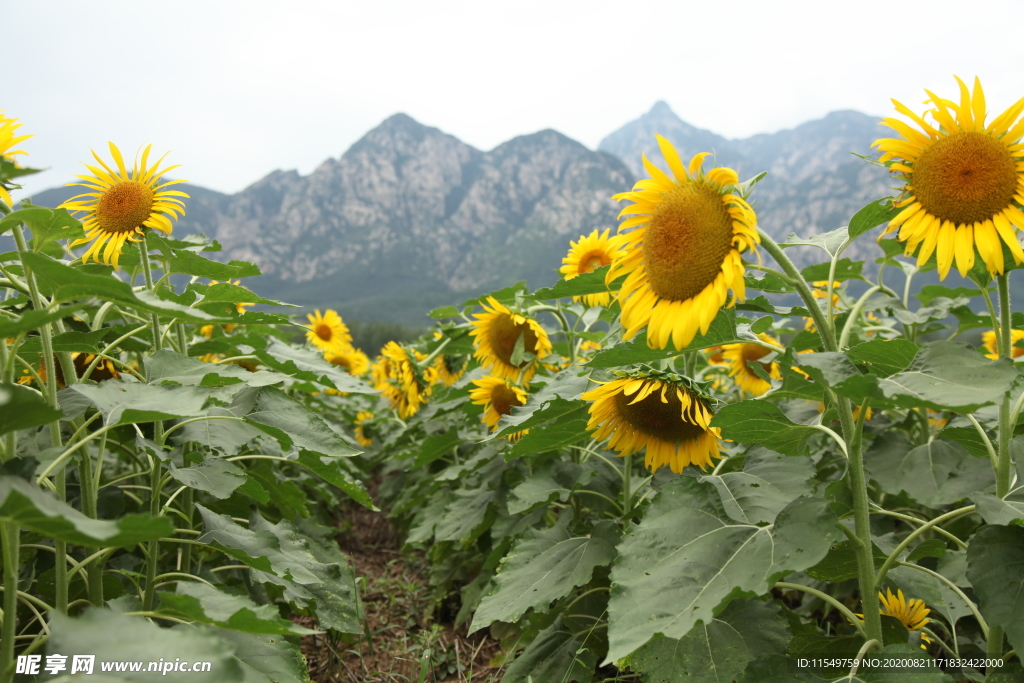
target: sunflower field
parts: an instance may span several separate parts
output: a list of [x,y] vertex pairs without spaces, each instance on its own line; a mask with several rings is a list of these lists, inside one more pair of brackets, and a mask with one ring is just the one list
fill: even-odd
[[[621,193],[621,224],[568,243],[557,285],[531,292],[523,282],[430,313],[436,328],[412,344],[387,343],[373,359],[354,347],[345,321],[332,309],[301,318],[241,283],[260,274],[252,263],[211,259],[220,245],[199,236],[171,237],[189,197],[163,176],[176,169],[144,147],[129,165],[115,144],[85,165],[79,196],[56,208],[14,203],[10,193],[27,173],[18,121],[0,116],[0,229],[17,247],[0,258],[0,532],[4,557],[0,681],[99,679],[220,681],[311,681],[301,642],[324,632],[347,644],[370,636],[358,575],[336,540],[339,508],[354,505],[389,518],[407,552],[423,555],[432,592],[455,605],[455,624],[499,644],[488,679],[516,683],[728,681],[1005,682],[1024,680],[1024,384],[1015,359],[1024,354],[1024,315],[1011,306],[1009,277],[1024,264],[1024,99],[989,121],[981,84],[958,81],[954,100],[930,94],[923,115],[896,102],[900,117],[882,121],[896,134],[874,143],[894,182],[894,197],[878,198],[831,232],[777,242],[757,226],[757,176],[746,181],[700,154],[686,160],[658,136],[667,170],[644,160],[649,176]],[[913,285],[916,273],[955,269],[973,286]],[[439,669],[425,652],[418,681],[470,680],[463,670]],[[843,257],[852,242],[878,239],[873,263]]]

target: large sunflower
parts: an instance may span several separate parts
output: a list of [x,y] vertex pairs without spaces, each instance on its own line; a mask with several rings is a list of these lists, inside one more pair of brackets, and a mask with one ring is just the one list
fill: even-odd
[[[15,131],[22,126],[17,123],[18,119],[11,119],[4,116],[0,109],[0,159],[10,162],[15,161],[9,157],[27,154],[24,150],[11,149],[16,145],[32,137],[32,135],[15,135]],[[0,199],[10,207],[14,205],[8,190],[0,178]]]
[[727,168],[714,168],[705,175],[701,168],[706,153],[696,154],[686,169],[672,144],[659,135],[657,139],[663,155],[676,178],[671,178],[643,157],[643,162],[652,178],[639,181],[631,191],[614,195],[617,201],[627,200],[634,202],[619,213],[631,216],[620,224],[620,231],[628,231],[625,247],[609,270],[606,280],[609,284],[623,274],[627,275],[618,297],[622,310],[621,320],[629,339],[647,325],[648,344],[653,348],[665,348],[670,339],[678,350],[687,347],[698,331],[705,334],[718,311],[728,302],[727,290],[732,289],[735,299],[742,300],[744,296],[744,268],[741,253],[759,244],[754,211],[745,199],[730,190],[738,180],[736,172]]
[[916,252],[919,266],[935,254],[941,279],[945,278],[955,259],[957,269],[964,276],[974,266],[976,249],[991,275],[1005,273],[1003,250],[1004,242],[1017,264],[1024,262],[1024,254],[1014,227],[1024,229],[1024,145],[1018,144],[1024,132],[1024,120],[1017,121],[1024,110],[1023,98],[986,125],[986,102],[980,81],[975,79],[973,92],[957,77],[960,93],[960,104],[939,97],[926,90],[933,108],[925,112],[938,126],[933,125],[893,99],[897,111],[911,119],[921,130],[897,119],[887,118],[881,122],[904,137],[876,139],[873,145],[883,152],[881,161],[898,160],[889,167],[905,181],[901,198],[894,206],[904,208],[889,224],[883,234],[899,229],[898,240],[905,243],[905,253],[908,257]]
[[[625,242],[625,235],[610,236],[610,230],[606,229],[600,235],[596,229],[586,236],[581,236],[578,242],[570,242],[570,249],[567,255],[562,261],[560,272],[567,281],[580,275],[594,271],[598,268],[612,263]],[[613,295],[609,292],[573,296],[574,301],[581,301],[588,306],[605,306],[609,304]]]
[[325,359],[331,364],[342,368],[352,375],[357,376],[362,376],[368,371],[370,366],[369,359],[363,351],[350,346],[340,352],[332,351],[325,352]]
[[[506,379],[489,375],[477,380],[473,380],[472,384],[476,387],[470,391],[469,395],[473,403],[484,406],[484,412],[481,419],[492,431],[496,430],[501,417],[510,414],[512,408],[525,405],[527,397],[527,393]],[[525,430],[508,435],[508,439],[513,442],[520,440],[529,430]]]
[[166,234],[172,233],[172,221],[185,213],[184,204],[178,197],[189,198],[185,192],[163,189],[185,180],[161,182],[161,176],[179,166],[159,167],[166,155],[148,166],[151,145],[147,145],[142,152],[141,161],[137,158],[129,172],[120,151],[111,141],[109,148],[117,169],[111,169],[93,150],[93,156],[102,168],[84,164],[92,175],[75,176],[86,182],[67,184],[85,187],[92,191],[71,198],[58,206],[86,216],[81,220],[87,237],[72,242],[72,248],[91,241],[93,245],[81,256],[84,263],[91,255],[97,263],[101,262],[117,266],[125,241],[138,242],[144,240],[144,228],[154,228]]
[[[887,594],[878,593],[881,603],[880,614],[898,618],[909,631],[921,630],[930,620],[927,616],[930,612],[921,599],[913,599],[907,600],[901,590],[897,590],[897,595],[893,595],[891,589],[887,589]],[[930,643],[931,639],[923,632],[920,639],[925,643]],[[922,644],[922,648],[927,647]]]
[[[402,419],[407,419],[415,414],[426,402],[431,393],[436,371],[432,366],[423,369],[422,374],[415,365],[406,349],[392,340],[382,348],[380,360],[373,369],[374,385],[390,403]],[[423,361],[428,357],[414,349],[412,351],[418,361]]]
[[546,331],[533,319],[511,311],[492,297],[488,297],[487,303],[483,304],[484,312],[475,315],[474,328],[470,333],[475,339],[476,350],[474,356],[496,376],[515,380],[522,370],[524,381],[529,381],[536,372],[536,363],[524,360],[514,365],[512,359],[519,339],[523,338],[523,350],[539,359],[551,353],[552,345]]
[[[990,353],[984,354],[991,359],[999,359],[997,348],[998,347],[995,330],[987,330],[982,335],[982,341],[984,348]],[[1020,348],[1016,346],[1017,342],[1024,338],[1024,330],[1011,329],[1011,342],[1010,357],[1014,359],[1024,356],[1024,348]]]
[[327,309],[322,315],[318,309],[314,313],[306,315],[310,323],[307,333],[307,340],[319,349],[326,353],[341,353],[351,347],[352,338],[349,330],[338,313],[331,309]]
[[599,440],[610,436],[609,446],[625,457],[646,447],[645,465],[653,471],[667,465],[677,474],[690,464],[704,468],[715,458],[719,457],[719,429],[708,427],[712,414],[705,399],[695,391],[682,383],[642,376],[634,376],[614,380],[582,395],[583,400],[592,401],[588,430],[597,430],[593,436]]
[[[771,349],[761,345],[751,343],[725,344],[721,352],[721,361],[729,366],[729,375],[736,383],[743,392],[756,396],[763,395],[771,388],[771,384],[760,376],[751,368],[750,363],[759,363],[762,369],[773,379],[781,380],[782,378],[778,363],[773,361],[767,363],[761,362],[762,358],[772,353]],[[758,335],[761,340],[779,347],[779,341],[766,333]]]

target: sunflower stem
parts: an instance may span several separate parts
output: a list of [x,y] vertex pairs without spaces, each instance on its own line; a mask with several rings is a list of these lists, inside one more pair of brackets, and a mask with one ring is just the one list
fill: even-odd
[[[155,295],[155,287],[152,272],[147,243],[143,240],[140,245],[141,262],[147,288]],[[155,312],[150,314],[150,323],[152,327],[154,351],[159,351],[162,347],[162,337],[159,319],[159,315]]]
[[882,285],[877,285],[870,288],[858,299],[850,313],[842,329],[838,343],[840,349],[845,348],[848,346],[851,333],[855,323],[859,317],[862,310],[868,299],[873,295],[883,289]]
[[622,504],[623,518],[628,520],[632,509],[631,504],[632,493],[631,489],[632,469],[632,456],[628,455],[623,458],[623,500]]
[[[1001,498],[1007,495],[1010,486],[1011,470],[1009,443],[1012,436],[1015,424],[1011,423],[1010,414],[1010,392],[1006,392],[1000,405],[999,416],[998,450],[995,474],[996,480],[996,495]],[[1000,308],[1000,324],[998,330],[998,336],[1000,340],[1000,358],[1012,359],[1012,337],[1009,280],[1008,274],[997,275],[998,292]]]
[[776,261],[791,280],[806,305],[819,333],[826,351],[833,352],[838,350],[834,330],[829,325],[826,317],[817,303],[809,286],[794,264],[785,254],[781,247],[768,235],[762,229],[758,228],[761,245]]
[[0,542],[2,542],[4,595],[3,602],[3,623],[0,635],[0,681],[12,681],[14,676],[14,655],[17,624],[18,591],[20,536],[20,528],[13,524],[0,521]]

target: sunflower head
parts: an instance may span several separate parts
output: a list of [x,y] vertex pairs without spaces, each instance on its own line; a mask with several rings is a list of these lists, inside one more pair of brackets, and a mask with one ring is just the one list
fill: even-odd
[[92,154],[100,167],[85,165],[91,175],[76,176],[85,182],[68,184],[88,188],[89,192],[75,196],[59,206],[80,215],[87,236],[72,243],[71,247],[93,242],[82,258],[84,263],[91,255],[97,263],[101,261],[118,267],[118,261],[126,241],[141,242],[146,228],[153,228],[170,235],[175,220],[185,213],[184,204],[179,197],[189,198],[185,192],[165,189],[184,180],[161,182],[161,176],[178,166],[159,168],[167,154],[149,166],[150,145],[146,146],[129,171],[119,149],[111,142],[109,147],[116,171],[94,152]]
[[331,309],[327,309],[323,314],[317,309],[314,313],[307,315],[309,322],[307,338],[314,346],[326,353],[342,353],[351,346],[352,338],[349,330],[338,313]]
[[[595,229],[589,235],[581,236],[578,242],[570,242],[570,249],[567,255],[562,261],[560,272],[567,281],[580,275],[594,271],[598,268],[612,263],[626,240],[623,235],[610,236],[610,228],[600,233]],[[573,297],[573,301],[581,301],[588,306],[606,306],[611,302],[612,293],[596,293]]]
[[352,347],[349,347],[339,352],[329,351],[325,352],[325,359],[331,364],[344,369],[350,374],[356,376],[362,376],[368,371],[370,366],[369,359],[363,351]]
[[[32,135],[16,135],[16,131],[22,126],[17,123],[18,119],[6,118],[0,109],[0,159],[9,162],[13,162],[13,157],[27,154],[22,150],[14,149],[15,146],[32,137]],[[0,200],[10,207],[14,205],[3,178],[0,178]]]
[[889,224],[883,234],[898,230],[897,240],[904,243],[907,257],[916,254],[920,266],[935,254],[940,277],[944,280],[954,262],[962,277],[973,267],[978,253],[991,275],[1005,273],[1004,243],[1018,266],[1024,261],[1024,253],[1015,229],[1024,228],[1024,148],[1019,142],[1024,134],[1024,120],[1018,120],[1024,110],[1023,98],[987,124],[985,96],[979,80],[975,79],[973,92],[957,77],[960,98],[957,103],[926,91],[932,108],[920,116],[893,99],[895,108],[917,126],[890,117],[881,121],[903,137],[878,139],[872,144],[882,152],[881,162],[892,161],[890,168],[904,183],[901,199],[894,205],[902,210]]
[[[982,334],[982,342],[984,347],[988,352],[985,356],[991,359],[999,359],[996,335],[996,331],[988,330]],[[1016,343],[1024,338],[1024,330],[1011,329],[1011,344],[1010,357],[1014,359],[1024,356],[1024,348],[1017,348]]]
[[[910,631],[920,630],[931,620],[926,616],[931,612],[926,607],[923,601],[919,599],[906,600],[902,591],[898,590],[895,596],[890,589],[887,589],[886,594],[879,593],[879,598],[881,602],[880,614],[895,617]],[[927,635],[922,633],[921,640],[925,643],[931,642]]]
[[[502,416],[509,415],[513,407],[525,405],[527,397],[527,393],[504,378],[488,375],[481,379],[471,381],[475,388],[470,391],[470,398],[474,404],[485,406],[481,420],[494,432]],[[515,442],[519,440],[529,431],[525,430],[509,435],[509,440]]]
[[475,357],[496,376],[516,380],[522,371],[523,381],[529,381],[536,372],[536,360],[516,360],[516,348],[521,343],[522,351],[540,359],[552,353],[552,345],[546,332],[536,320],[512,311],[492,297],[488,297],[487,303],[483,304],[484,312],[474,316],[473,329],[470,334],[475,338]]
[[443,386],[448,387],[452,386],[460,379],[467,369],[469,360],[467,356],[453,356],[442,354],[435,358],[434,365],[437,379]]
[[[742,392],[757,396],[763,395],[771,388],[771,384],[753,370],[750,363],[756,363],[773,379],[782,380],[778,362],[772,361],[762,363],[761,359],[774,352],[769,347],[752,343],[739,343],[722,346],[721,354],[722,362],[729,366],[729,375],[736,383]],[[778,340],[765,332],[757,336],[763,341],[776,346],[780,345]]]
[[727,304],[729,289],[739,301],[744,297],[744,268],[741,254],[759,244],[754,211],[743,197],[733,191],[738,179],[736,172],[727,168],[715,168],[705,174],[701,169],[706,153],[696,154],[685,168],[674,146],[659,135],[657,141],[674,177],[671,177],[644,158],[643,162],[652,178],[639,181],[631,191],[613,196],[618,201],[627,200],[633,202],[619,213],[629,217],[619,225],[626,238],[623,249],[608,271],[607,283],[627,275],[618,297],[622,309],[621,320],[629,339],[646,326],[648,343],[652,348],[665,348],[670,339],[677,349],[686,348],[698,332],[705,334],[720,309]]
[[366,423],[374,418],[374,413],[367,411],[360,411],[355,415],[354,426],[355,424],[354,434],[356,441],[365,448],[370,448],[373,444],[373,436],[372,429]]
[[719,429],[708,427],[712,416],[708,399],[679,377],[637,373],[611,381],[581,396],[584,400],[591,401],[588,430],[595,430],[594,437],[598,439],[609,438],[609,446],[625,457],[646,447],[645,463],[652,472],[667,465],[677,474],[690,464],[704,468],[711,463],[711,459],[719,457]]
[[[415,414],[426,402],[432,391],[432,385],[435,380],[436,370],[431,366],[421,370],[413,361],[409,352],[397,342],[391,341],[382,348],[381,357],[372,370],[374,385],[390,403],[402,419],[407,419]],[[413,349],[412,353],[418,362],[422,362],[427,356]]]

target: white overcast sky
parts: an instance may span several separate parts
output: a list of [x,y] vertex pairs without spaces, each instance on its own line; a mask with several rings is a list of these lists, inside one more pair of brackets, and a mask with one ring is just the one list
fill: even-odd
[[621,2],[549,0],[486,1],[202,0],[0,0],[5,53],[0,108],[37,136],[24,144],[29,165],[51,169],[25,180],[28,193],[70,181],[91,149],[104,150],[111,139],[129,156],[145,141],[183,167],[173,175],[219,191],[236,192],[279,167],[309,173],[328,157],[336,157],[392,113],[402,112],[486,151],[517,135],[552,127],[590,147],[662,98],[686,121],[730,138],[785,129],[841,108],[888,116],[892,96],[919,110],[925,87],[952,98],[956,92],[952,74],[983,79],[991,113],[1024,95],[1024,67],[1019,39],[1024,1],[847,1]]

